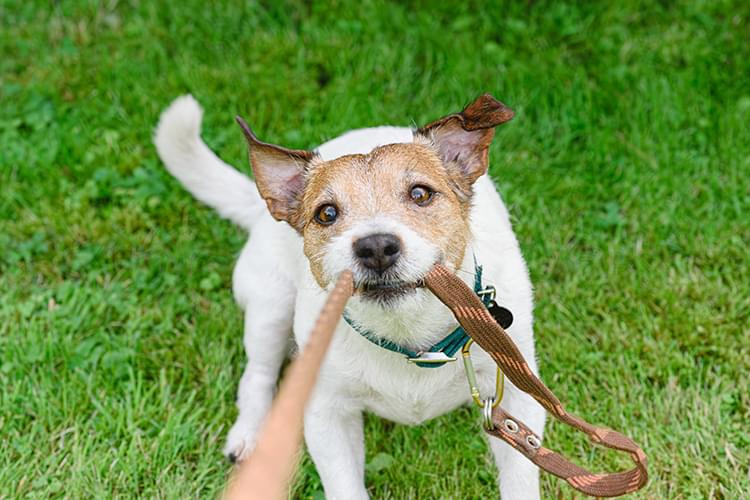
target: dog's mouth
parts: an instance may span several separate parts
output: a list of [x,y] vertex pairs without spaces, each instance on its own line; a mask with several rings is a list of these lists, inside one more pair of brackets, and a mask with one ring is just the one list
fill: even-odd
[[416,291],[419,287],[423,286],[422,280],[414,282],[408,282],[400,280],[378,280],[376,281],[368,281],[359,283],[357,287],[357,293],[366,300],[371,300],[386,305]]

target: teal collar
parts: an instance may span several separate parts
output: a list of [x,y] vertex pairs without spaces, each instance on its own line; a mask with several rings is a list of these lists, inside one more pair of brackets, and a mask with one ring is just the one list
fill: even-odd
[[[455,361],[454,354],[464,346],[470,338],[460,325],[447,336],[428,349],[420,352],[416,352],[386,339],[378,337],[358,323],[351,319],[345,311],[343,317],[350,326],[363,337],[378,346],[393,352],[406,356],[407,360],[423,368],[434,368],[442,366],[450,361]],[[487,307],[492,300],[494,294],[486,293],[491,287],[485,290],[482,284],[482,267],[475,262],[475,271],[474,290]]]

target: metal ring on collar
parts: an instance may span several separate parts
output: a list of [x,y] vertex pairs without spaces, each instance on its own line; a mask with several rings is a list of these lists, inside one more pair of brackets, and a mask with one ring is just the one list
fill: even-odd
[[489,295],[489,300],[491,301],[495,299],[496,295],[496,290],[494,286],[490,285],[485,288],[476,292],[476,293],[480,298],[484,299],[484,296]]

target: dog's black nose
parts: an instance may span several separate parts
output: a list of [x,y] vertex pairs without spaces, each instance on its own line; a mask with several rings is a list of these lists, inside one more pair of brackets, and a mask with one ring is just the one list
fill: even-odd
[[393,234],[383,233],[377,233],[361,238],[355,241],[353,245],[354,252],[359,261],[366,267],[376,271],[382,273],[394,264],[397,260],[401,251],[401,244],[399,238]]

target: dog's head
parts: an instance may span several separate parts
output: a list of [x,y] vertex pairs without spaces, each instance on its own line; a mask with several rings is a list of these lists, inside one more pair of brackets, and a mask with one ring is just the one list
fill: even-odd
[[437,261],[457,269],[463,260],[470,232],[469,213],[473,184],[488,169],[488,149],[494,135],[494,127],[511,119],[514,112],[488,94],[484,94],[459,113],[449,115],[414,131],[413,143],[382,145],[364,155],[348,155],[326,162],[313,152],[287,149],[259,141],[247,124],[238,118],[249,145],[251,163],[259,191],[274,218],[287,222],[303,236],[305,253],[316,281],[323,289],[343,270],[350,269],[354,272],[356,285],[364,299],[386,307],[393,307],[403,298],[413,293],[420,280]]

